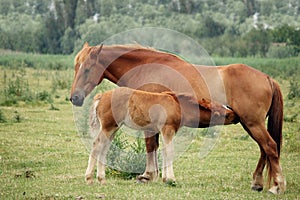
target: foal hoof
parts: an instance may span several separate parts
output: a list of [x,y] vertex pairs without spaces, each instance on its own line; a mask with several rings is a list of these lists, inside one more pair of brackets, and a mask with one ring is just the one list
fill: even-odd
[[164,181],[164,182],[167,186],[176,187],[177,185],[176,181],[172,180],[166,180],[168,181]]
[[105,185],[106,183],[106,179],[104,178],[97,177],[98,182],[102,185]]
[[143,184],[151,182],[150,181],[150,177],[143,175],[139,175],[137,178],[136,182],[139,183]]
[[86,184],[88,185],[92,185],[93,183],[93,178],[85,178]]
[[261,192],[263,189],[263,187],[259,185],[254,185],[250,188],[254,191]]

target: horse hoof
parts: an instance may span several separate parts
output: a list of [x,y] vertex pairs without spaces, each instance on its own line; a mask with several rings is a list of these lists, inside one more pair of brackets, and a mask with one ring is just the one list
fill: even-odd
[[137,178],[136,182],[139,183],[143,184],[151,182],[150,181],[150,177],[142,175],[139,175]]
[[280,188],[278,186],[274,186],[268,190],[268,193],[272,194],[277,195],[281,193]]
[[259,185],[254,185],[250,188],[254,191],[261,192],[263,189],[263,187]]

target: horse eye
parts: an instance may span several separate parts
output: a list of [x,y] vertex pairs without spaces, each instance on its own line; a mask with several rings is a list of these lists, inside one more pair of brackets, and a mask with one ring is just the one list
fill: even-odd
[[84,72],[85,74],[89,73],[90,69],[85,69]]

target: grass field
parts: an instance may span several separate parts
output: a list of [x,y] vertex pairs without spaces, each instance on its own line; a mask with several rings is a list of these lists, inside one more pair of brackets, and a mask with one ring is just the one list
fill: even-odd
[[[287,183],[287,190],[285,194],[275,196],[268,194],[266,189],[259,193],[251,191],[250,187],[252,174],[258,161],[259,149],[256,144],[238,124],[224,127],[215,147],[206,158],[199,159],[199,150],[201,146],[201,138],[197,137],[191,142],[185,153],[175,160],[174,169],[178,184],[174,187],[163,184],[161,179],[157,182],[145,185],[136,184],[134,179],[126,179],[112,173],[108,175],[106,186],[95,183],[91,186],[85,185],[84,176],[89,153],[76,129],[73,118],[72,106],[68,101],[69,89],[73,76],[73,69],[66,67],[62,63],[58,70],[55,66],[43,68],[45,62],[53,58],[51,56],[34,58],[30,56],[8,64],[1,62],[4,58],[0,56],[1,70],[0,77],[1,104],[0,111],[0,199],[81,199],[136,199],[300,199],[300,120],[298,115],[300,102],[299,98],[286,98],[290,92],[290,76],[276,76],[283,90],[285,101],[285,118],[283,134],[284,138],[281,162]],[[35,97],[23,100],[17,97],[12,103],[3,94],[9,94],[5,90],[9,85],[17,91],[14,87],[18,87],[17,77],[22,77],[27,86],[19,88],[22,94],[28,92]],[[275,68],[285,74],[296,69],[292,74],[299,75],[299,58],[297,58],[297,65],[287,69]],[[250,62],[251,59],[238,59],[228,58],[221,63],[234,62]],[[25,60],[32,59],[32,66],[17,66]],[[67,57],[68,65],[72,66],[71,57]],[[40,64],[36,64],[36,59],[40,60]],[[63,63],[67,61],[60,57]],[[222,62],[218,58],[217,63]]]

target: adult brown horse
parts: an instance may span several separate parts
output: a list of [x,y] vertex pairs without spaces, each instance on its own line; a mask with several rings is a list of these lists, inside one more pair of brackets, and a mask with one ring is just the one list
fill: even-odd
[[[271,78],[265,74],[248,66],[241,64],[233,64],[225,66],[212,67],[206,66],[195,66],[183,60],[175,55],[136,45],[90,46],[86,43],[75,58],[75,74],[70,97],[71,102],[77,106],[81,106],[86,96],[105,78],[120,86],[125,86],[136,89],[157,92],[161,92],[171,90],[177,93],[185,92],[195,96],[198,100],[207,99],[225,105],[229,105],[238,116],[243,127],[254,140],[258,143],[261,154],[256,168],[253,174],[252,190],[261,191],[264,185],[263,172],[265,165],[267,165],[268,184],[273,180],[274,185],[268,190],[272,193],[276,194],[284,192],[286,184],[280,164],[280,152],[282,140],[283,104],[283,98],[278,84]],[[147,160],[145,172],[137,178],[144,182],[156,180],[158,176],[157,156],[158,142],[158,135],[152,132],[145,132],[147,155]],[[265,125],[265,121],[268,116],[268,125],[266,129]],[[201,123],[197,122],[194,127]]]

